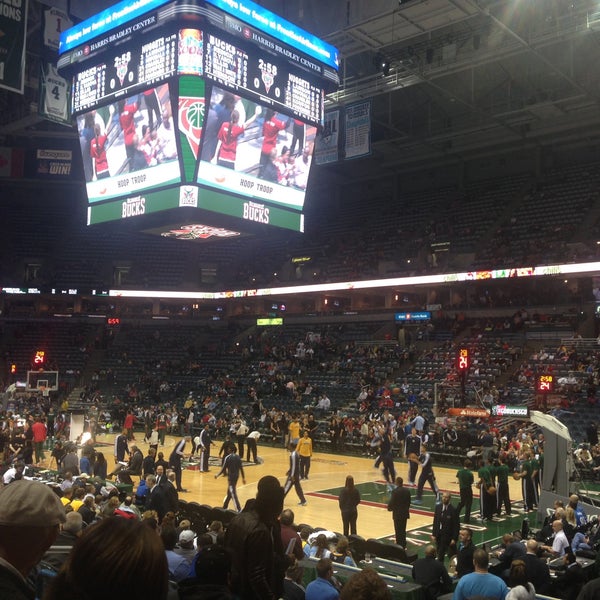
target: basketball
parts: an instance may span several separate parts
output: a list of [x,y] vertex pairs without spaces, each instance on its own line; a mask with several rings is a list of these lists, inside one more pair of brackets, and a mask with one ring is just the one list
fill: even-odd
[[418,458],[417,454],[413,453],[411,453],[406,457],[410,460],[412,459],[416,459]]
[[491,486],[487,488],[487,493],[490,495],[495,495],[496,493],[496,488],[495,486]]

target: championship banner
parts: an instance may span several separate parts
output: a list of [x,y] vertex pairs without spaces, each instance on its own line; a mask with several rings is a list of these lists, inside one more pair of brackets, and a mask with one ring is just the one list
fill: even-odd
[[339,160],[339,126],[340,110],[325,111],[323,129],[316,139],[315,144],[315,156],[316,164],[320,165],[335,162]]
[[39,113],[41,117],[62,124],[71,126],[69,105],[70,107],[70,92],[71,88],[67,81],[59,75],[55,66],[51,63],[41,63]]
[[60,37],[61,33],[73,26],[73,24],[66,12],[56,8],[50,8],[44,11],[44,17],[43,40],[44,45],[49,48],[57,51],[59,47]]
[[12,91],[23,94],[24,90],[26,43],[27,17],[28,0],[20,0],[9,4],[0,2],[0,87]]
[[371,154],[371,100],[357,103],[350,105],[345,108],[345,159],[351,159],[363,157]]

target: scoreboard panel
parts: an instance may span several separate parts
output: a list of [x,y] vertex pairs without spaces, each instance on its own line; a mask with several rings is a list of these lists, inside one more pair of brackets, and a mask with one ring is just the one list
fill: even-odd
[[75,115],[80,114],[105,102],[145,89],[174,75],[176,71],[177,43],[177,34],[154,36],[138,45],[128,45],[125,49],[121,46],[107,56],[103,56],[101,61],[75,74],[73,79],[72,110]]
[[[78,127],[88,198],[88,225],[118,221],[128,223],[127,228],[192,239],[203,239],[205,226],[234,232],[238,226],[257,232],[257,226],[274,226],[297,231],[304,231],[303,210],[317,130],[323,119],[325,91],[337,88],[339,59],[336,48],[249,0],[239,4],[224,0],[125,0],[62,33],[58,69],[72,79],[72,111]],[[223,133],[232,127],[236,118],[239,123],[235,141]]]
[[220,85],[263,104],[271,106],[279,111],[290,113],[316,125],[320,123],[325,92],[305,73],[290,68],[283,60],[279,60],[271,54],[256,47],[244,48],[239,43],[235,44],[228,41],[223,37],[210,33],[206,36],[205,49],[205,76]]

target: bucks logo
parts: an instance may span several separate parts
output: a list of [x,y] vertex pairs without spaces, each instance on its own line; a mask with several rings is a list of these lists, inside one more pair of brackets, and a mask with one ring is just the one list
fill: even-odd
[[186,240],[199,240],[208,239],[211,237],[218,237],[222,238],[239,236],[240,232],[231,231],[226,229],[214,227],[208,225],[198,224],[192,224],[188,225],[184,225],[179,229],[173,229],[160,234],[164,237],[171,237]]
[[189,145],[196,159],[198,158],[198,154],[204,117],[205,107],[205,103],[204,98],[180,96],[179,101],[178,119],[179,123],[179,130],[185,135]]
[[131,59],[131,52],[126,52],[119,56],[115,57],[114,61],[114,65],[116,73],[121,85],[123,85],[126,76],[128,72],[128,65]]
[[179,207],[198,207],[198,189],[194,186],[182,186],[180,189]]
[[261,73],[261,79],[264,86],[267,94],[269,94],[270,90],[273,85],[278,72],[277,66],[262,59],[259,59],[258,63],[258,67]]

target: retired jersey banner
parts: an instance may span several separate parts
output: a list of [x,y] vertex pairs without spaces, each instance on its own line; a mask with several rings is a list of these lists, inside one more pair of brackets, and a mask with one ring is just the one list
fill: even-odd
[[26,41],[27,18],[27,0],[15,0],[8,3],[0,1],[0,87],[12,91],[23,94],[24,90]]
[[58,50],[60,40],[60,36],[62,32],[70,28],[73,24],[66,12],[56,8],[50,8],[44,11],[44,19],[43,40],[45,46],[54,50]]
[[316,139],[315,146],[315,156],[316,164],[320,165],[335,162],[339,160],[339,132],[340,110],[325,111],[324,120],[324,124],[322,130]]
[[371,100],[357,103],[345,107],[345,159],[352,159],[366,156],[371,153]]
[[70,87],[65,79],[59,75],[55,65],[51,63],[46,63],[41,65],[40,92],[39,113],[43,118],[69,126],[71,125],[69,105],[70,107]]

